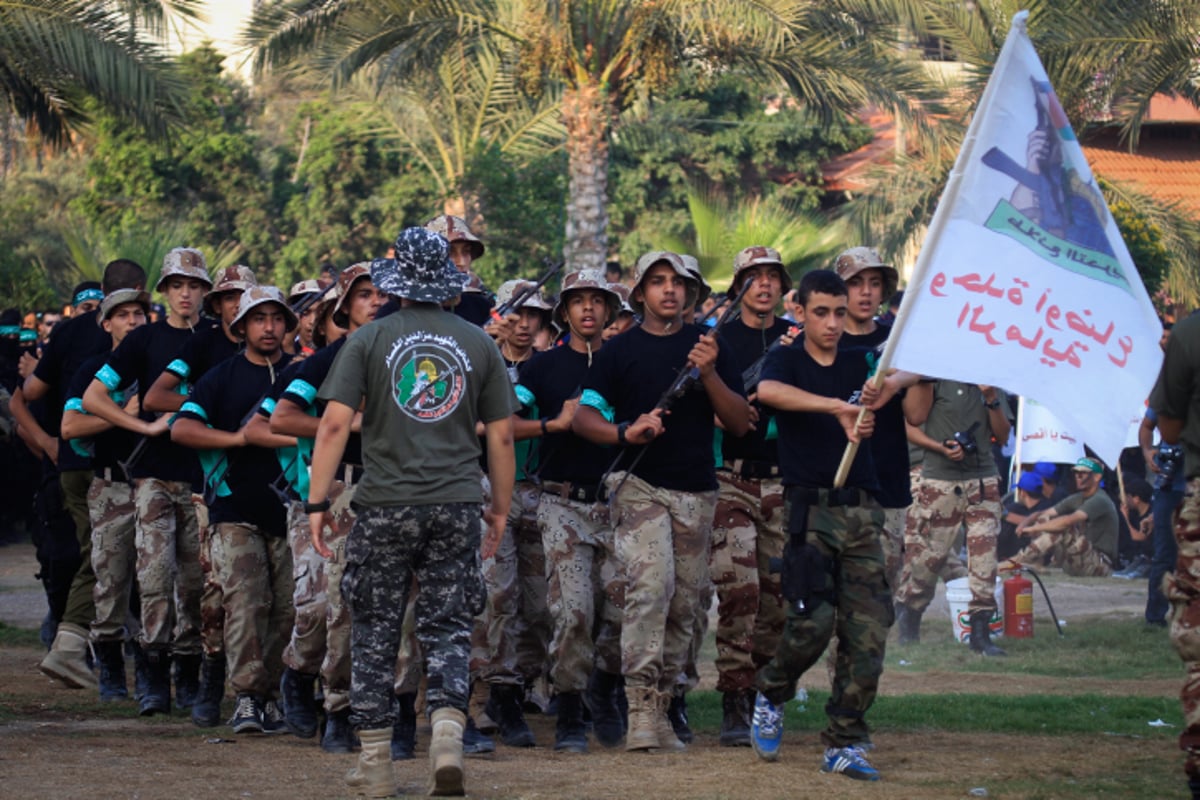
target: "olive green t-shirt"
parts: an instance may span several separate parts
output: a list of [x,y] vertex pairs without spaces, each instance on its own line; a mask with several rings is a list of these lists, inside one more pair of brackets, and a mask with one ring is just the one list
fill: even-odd
[[[952,438],[956,432],[969,433],[976,444],[976,453],[967,453],[961,461],[953,461],[935,450],[926,450],[922,475],[927,478],[957,481],[998,476],[998,471],[992,452],[989,413],[978,385],[940,379],[934,385],[934,400],[924,427],[925,433],[935,441],[942,442]],[[996,396],[1005,415],[1011,423],[1012,417],[1006,394],[997,388]]]
[[1116,507],[1110,497],[1103,490],[1097,490],[1091,497],[1085,498],[1083,494],[1078,492],[1069,496],[1057,504],[1054,509],[1059,516],[1069,515],[1077,510],[1082,510],[1087,516],[1085,534],[1093,547],[1107,555],[1111,564],[1117,564],[1118,548],[1118,520]]
[[454,315],[432,306],[408,307],[354,331],[336,358],[317,396],[357,409],[365,398],[362,428],[364,475],[355,492],[355,504],[373,507],[482,501],[478,459],[482,450],[474,427],[477,420],[487,423],[508,417],[519,407],[497,346],[481,329]]
[[1192,314],[1175,325],[1168,341],[1163,364],[1158,380],[1150,396],[1149,405],[1160,416],[1167,416],[1184,422],[1181,435],[1185,456],[1185,474],[1189,479],[1200,476],[1200,315]]

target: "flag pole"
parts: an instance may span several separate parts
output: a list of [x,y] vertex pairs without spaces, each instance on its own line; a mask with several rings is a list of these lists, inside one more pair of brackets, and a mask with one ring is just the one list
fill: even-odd
[[[998,56],[992,72],[972,119],[944,190],[935,211],[908,284],[909,290],[922,288],[935,247],[950,219],[950,212],[960,191],[965,167],[970,161],[976,147],[980,127],[998,89],[997,75],[1003,74],[1016,49],[1015,32],[1026,36],[1027,9],[1014,14],[1008,36]],[[881,387],[893,357],[894,351],[908,320],[908,313],[911,303],[902,303],[872,379],[876,388]],[[859,442],[848,442],[834,480],[834,488],[841,488],[844,484],[859,447]],[[865,418],[869,410],[864,406],[859,413],[856,424]]]
[[1014,488],[1021,478],[1021,469],[1022,443],[1023,439],[1022,430],[1025,420],[1026,401],[1024,396],[1018,396],[1017,423],[1014,428],[1015,441],[1013,455],[1013,468],[1010,472],[1010,488]]

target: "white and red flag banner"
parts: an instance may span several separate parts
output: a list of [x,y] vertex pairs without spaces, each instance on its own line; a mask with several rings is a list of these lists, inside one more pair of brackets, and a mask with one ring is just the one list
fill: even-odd
[[1045,406],[1029,398],[1021,397],[1016,433],[1017,449],[1021,463],[1034,463],[1040,461],[1062,464],[1073,464],[1085,455],[1083,437],[1072,430]]
[[1162,360],[1159,319],[1025,29],[1026,11],[1016,15],[936,211],[892,336],[891,366],[931,376],[998,386],[1051,407],[1073,436],[1079,436],[1109,464],[1114,466],[1129,433],[1130,410],[1141,407],[1157,376]]

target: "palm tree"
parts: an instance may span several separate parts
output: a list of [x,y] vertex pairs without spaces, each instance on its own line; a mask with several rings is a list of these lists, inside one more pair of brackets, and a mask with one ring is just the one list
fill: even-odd
[[161,47],[149,38],[165,30],[169,12],[194,17],[200,4],[197,0],[122,0],[115,2],[89,2],[85,0],[0,0],[0,113],[14,113],[43,141],[58,148],[67,145],[74,130],[87,121],[86,104],[91,98],[125,118],[159,134],[170,124],[181,88]]
[[565,255],[572,268],[603,266],[607,252],[607,191],[609,140],[620,111],[638,96],[665,85],[686,64],[713,71],[734,65],[777,82],[828,120],[875,102],[922,126],[925,112],[917,103],[930,95],[929,84],[917,65],[896,50],[896,30],[909,4],[904,1],[865,3],[852,0],[763,0],[753,3],[704,0],[284,0],[262,7],[250,23],[245,39],[256,48],[257,71],[305,62],[327,73],[336,87],[360,72],[370,72],[380,86],[394,76],[410,76],[435,67],[451,46],[497,48],[497,41],[516,48],[518,74],[525,90],[535,96],[555,84],[563,88],[559,109],[566,132],[569,178]]

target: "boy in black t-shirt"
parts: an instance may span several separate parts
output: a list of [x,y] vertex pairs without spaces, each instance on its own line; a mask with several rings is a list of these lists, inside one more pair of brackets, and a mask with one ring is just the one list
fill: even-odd
[[616,746],[624,733],[615,703],[620,667],[620,588],[615,571],[612,528],[604,508],[598,505],[599,480],[613,456],[609,450],[572,434],[571,427],[581,388],[595,355],[600,350],[604,329],[616,316],[621,300],[597,271],[584,270],[566,274],[553,315],[571,333],[568,343],[538,355],[523,368],[516,392],[523,405],[536,407],[536,419],[513,418],[515,439],[540,438],[538,460],[542,493],[535,513],[547,564],[548,602],[554,625],[551,674],[559,705],[554,749],[585,753],[587,746],[582,710],[582,694],[586,689],[596,737],[604,746]]
[[[574,433],[601,445],[640,445],[644,449],[634,469],[610,475],[617,555],[625,572],[626,588],[621,647],[629,711],[628,750],[683,748],[666,716],[677,678],[686,664],[702,590],[708,580],[708,557],[717,486],[713,452],[714,412],[731,435],[742,436],[749,430],[750,413],[732,357],[698,326],[684,323],[683,309],[694,306],[698,285],[677,254],[659,251],[642,255],[637,264],[631,304],[645,316],[643,324],[609,341],[597,356],[585,381],[573,425]],[[695,378],[664,414],[661,401],[673,382],[676,369],[689,369]]]
[[738,252],[728,295],[736,298],[748,280],[751,287],[742,298],[740,312],[721,332],[744,378],[756,419],[754,429],[741,438],[718,431],[724,464],[716,471],[720,490],[715,514],[710,568],[718,600],[717,643],[717,690],[723,693],[723,715],[719,741],[722,746],[750,746],[750,717],[755,695],[755,670],[771,658],[785,618],[778,577],[769,572],[770,559],[782,555],[784,543],[783,513],[784,499],[773,410],[756,403],[756,378],[767,352],[783,337],[783,344],[790,343],[797,332],[788,337],[789,323],[774,316],[782,294],[792,287],[777,250],[757,245]]
[[778,348],[768,355],[758,392],[761,401],[777,410],[780,461],[787,498],[788,543],[783,566],[784,593],[789,605],[785,629],[773,659],[759,671],[751,738],[758,756],[770,762],[778,758],[784,702],[794,696],[796,680],[820,658],[837,626],[838,648],[831,697],[826,707],[829,725],[821,735],[826,747],[823,771],[842,773],[857,779],[878,780],[879,774],[866,760],[862,746],[870,740],[864,717],[876,693],[892,611],[879,535],[884,515],[876,497],[880,489],[869,447],[859,448],[843,488],[833,488],[845,444],[871,436],[875,422],[870,413],[859,423],[860,401],[873,409],[882,406],[902,384],[915,382],[915,376],[889,375],[882,393],[867,382],[873,368],[864,350],[838,350],[848,303],[846,285],[834,272],[819,270],[806,274],[798,287],[805,327],[801,347]]
[[246,339],[246,351],[210,370],[195,387],[172,426],[171,437],[178,444],[199,450],[205,469],[205,487],[214,498],[209,505],[212,568],[223,594],[225,644],[231,683],[238,701],[230,724],[235,733],[252,732],[279,733],[287,729],[275,699],[282,671],[281,653],[293,621],[292,593],[294,588],[291,553],[287,545],[285,509],[268,486],[279,473],[274,448],[295,446],[295,439],[268,433],[252,437],[247,425],[291,358],[282,349],[283,336],[296,327],[297,319],[276,287],[256,286],[244,291],[232,328]]

